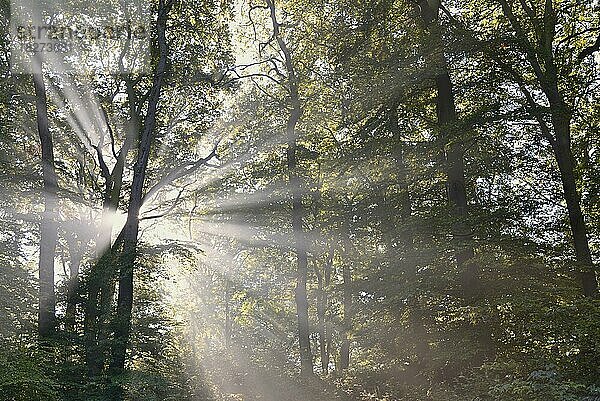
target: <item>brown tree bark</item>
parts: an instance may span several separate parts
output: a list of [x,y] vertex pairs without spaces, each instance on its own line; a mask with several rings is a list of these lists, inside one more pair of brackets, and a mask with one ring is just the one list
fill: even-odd
[[323,268],[323,272],[317,271],[318,287],[317,307],[318,321],[319,346],[321,365],[321,370],[324,376],[329,373],[331,336],[328,318],[329,300],[328,294],[327,292],[330,284],[333,259],[335,248],[331,246]]
[[350,367],[350,336],[352,312],[352,292],[350,288],[351,284],[351,273],[349,263],[344,263],[342,268],[343,284],[343,305],[342,334],[342,341],[340,349],[340,360],[339,367],[342,372]]
[[[135,165],[126,223],[123,229],[123,244],[118,256],[119,278],[119,284],[116,316],[114,322],[114,338],[111,351],[110,371],[114,376],[122,373],[125,367],[126,353],[130,337],[133,301],[134,271],[138,241],[139,225],[139,213],[142,205],[144,184],[151,146],[153,142],[158,105],[167,67],[168,55],[168,47],[166,35],[166,26],[168,15],[173,4],[173,0],[160,0],[158,9],[157,26],[159,57],[155,71],[153,84],[148,97],[148,106],[144,121],[143,131],[140,136],[137,159]],[[124,396],[122,387],[118,385],[113,388],[111,396],[114,400],[122,400]]]
[[404,227],[399,231],[402,248],[402,255],[389,255],[395,260],[402,260],[405,276],[404,285],[414,290],[408,292],[408,328],[414,342],[415,374],[418,375],[425,367],[426,363],[429,359],[429,350],[426,327],[422,315],[422,308],[419,301],[419,288],[417,266],[415,259],[414,238],[407,222],[412,217],[412,207],[409,184],[409,168],[406,158],[406,153],[401,136],[401,131],[398,120],[398,112],[396,105],[390,110],[389,123],[389,129],[394,139],[394,150],[393,154],[398,176],[397,180],[400,190],[400,196],[398,202],[399,216]]
[[48,122],[48,108],[46,90],[40,60],[36,59],[33,62],[34,70],[33,79],[36,98],[36,116],[38,132],[41,146],[41,154],[43,181],[43,188],[44,210],[40,226],[39,288],[38,330],[40,339],[47,339],[53,335],[55,328],[55,308],[56,298],[54,284],[54,265],[58,233],[57,218],[57,202],[58,180],[55,170],[53,141]]
[[273,35],[283,55],[287,74],[287,84],[289,91],[290,110],[286,126],[287,150],[287,167],[289,183],[292,194],[292,228],[297,259],[297,271],[296,276],[295,299],[297,313],[299,348],[301,367],[301,374],[306,377],[313,374],[313,370],[308,309],[307,285],[308,261],[303,226],[303,212],[301,182],[297,170],[297,143],[298,135],[296,131],[296,126],[302,114],[299,92],[299,81],[293,64],[291,52],[280,33],[280,25],[277,20],[276,13],[276,8],[273,0],[265,0],[269,9],[273,30]]
[[435,84],[437,92],[436,101],[437,120],[441,138],[445,151],[447,182],[447,196],[452,212],[453,223],[451,228],[454,244],[456,264],[461,274],[461,286],[463,294],[470,294],[478,284],[477,266],[467,262],[474,257],[474,250],[472,242],[472,231],[467,222],[467,199],[465,181],[464,146],[454,131],[458,122],[453,87],[449,73],[439,24],[437,24],[440,2],[420,0],[419,4],[422,20],[429,32],[432,41],[435,45],[437,54],[433,65],[438,71],[435,76]]
[[587,236],[587,228],[581,206],[581,200],[577,188],[575,174],[575,163],[571,147],[570,114],[564,104],[551,102],[552,121],[556,138],[551,144],[556,158],[560,173],[564,196],[566,203],[571,231],[581,283],[584,295],[588,297],[598,297],[598,283]]

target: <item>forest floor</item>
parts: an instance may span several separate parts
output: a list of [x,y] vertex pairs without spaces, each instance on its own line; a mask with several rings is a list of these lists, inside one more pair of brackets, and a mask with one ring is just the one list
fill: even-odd
[[340,401],[352,401],[357,400],[333,384],[323,380],[316,375],[308,379],[294,378],[274,369],[264,368],[243,357],[234,357],[230,356],[212,359],[212,363],[206,363],[203,367],[204,372],[203,379],[208,386],[213,397],[219,401]]

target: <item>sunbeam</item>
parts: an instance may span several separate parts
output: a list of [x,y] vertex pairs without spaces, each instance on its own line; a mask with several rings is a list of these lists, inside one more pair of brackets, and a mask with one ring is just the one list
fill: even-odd
[[599,1],[493,0],[388,2],[273,0],[8,0],[0,3],[0,324],[0,400],[207,401],[487,401],[596,400],[600,395],[600,314],[598,280],[600,216],[600,114]]

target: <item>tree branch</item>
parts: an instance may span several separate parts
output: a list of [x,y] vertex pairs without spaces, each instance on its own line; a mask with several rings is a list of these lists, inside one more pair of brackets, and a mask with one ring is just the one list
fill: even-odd
[[215,144],[215,145],[210,153],[205,157],[193,162],[189,162],[172,171],[161,179],[152,187],[148,191],[142,200],[142,204],[149,199],[165,186],[196,171],[201,167],[208,164],[207,163],[217,156],[217,149],[220,141]]

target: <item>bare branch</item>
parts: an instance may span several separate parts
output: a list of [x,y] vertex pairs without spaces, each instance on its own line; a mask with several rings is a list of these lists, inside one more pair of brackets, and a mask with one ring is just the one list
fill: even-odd
[[518,38],[521,42],[524,48],[527,58],[535,73],[537,78],[542,82],[544,81],[544,73],[538,61],[534,46],[532,45],[514,13],[511,6],[508,4],[507,0],[499,0],[505,15],[509,21]]
[[202,166],[206,166],[208,162],[217,156],[217,149],[221,141],[218,141],[215,145],[210,153],[205,157],[192,162],[186,163],[166,175],[161,179],[151,188],[148,191],[141,201],[145,202],[153,196],[165,186],[196,171]]
[[[589,46],[582,50],[578,56],[578,60],[582,60],[588,56],[592,55],[595,52],[600,50],[600,34],[599,34],[596,39],[596,40],[593,45]],[[596,30],[600,30],[599,26]]]
[[174,210],[179,203],[180,199],[181,199],[183,194],[186,190],[189,185],[185,185],[187,186],[182,187],[179,192],[177,196],[174,200],[172,205],[164,212],[156,215],[144,216],[139,219],[141,221],[155,219],[161,218],[167,215]]
[[116,152],[116,146],[114,133],[109,121],[108,115],[104,106],[100,103],[100,109],[102,113],[111,141],[111,149],[112,153],[115,158],[119,158]]

